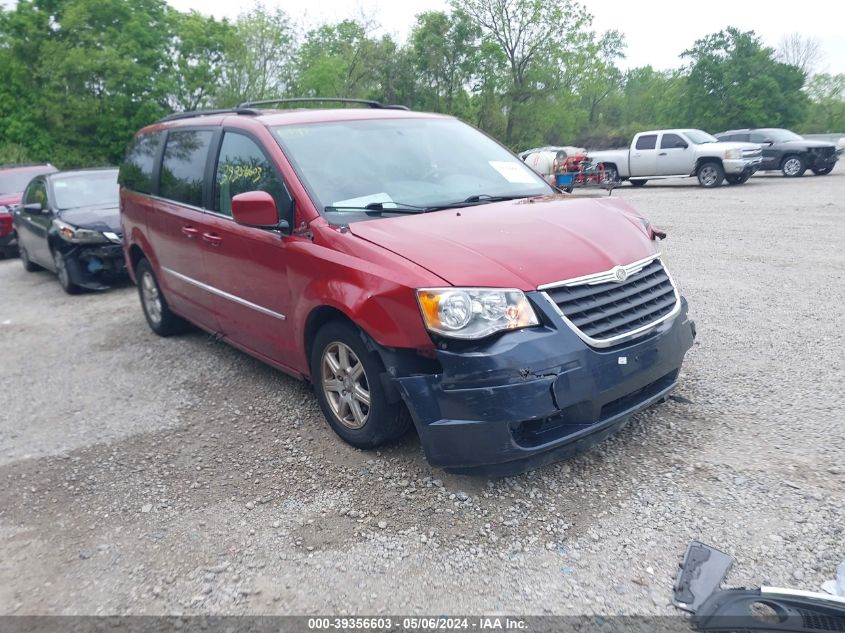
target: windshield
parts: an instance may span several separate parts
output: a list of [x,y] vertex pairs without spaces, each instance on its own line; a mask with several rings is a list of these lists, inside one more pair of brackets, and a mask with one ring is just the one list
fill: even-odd
[[715,137],[701,130],[693,129],[689,130],[684,130],[685,135],[688,137],[693,144],[699,144],[714,143],[719,141]]
[[0,195],[4,195],[15,194],[23,192],[30,181],[37,176],[45,173],[49,173],[56,170],[50,167],[41,167],[43,168],[27,169],[23,170],[19,169],[7,171],[0,171]]
[[767,140],[771,140],[775,142],[784,142],[805,140],[799,135],[786,129],[765,129],[767,130],[759,130]]
[[422,211],[443,205],[459,204],[466,201],[482,203],[491,199],[551,194],[554,190],[521,161],[497,143],[468,125],[452,119],[405,118],[386,120],[359,120],[275,127],[274,133],[318,207],[325,210],[330,219],[338,220],[340,213],[343,221],[369,218],[367,206],[389,213],[391,208]]
[[95,171],[54,177],[52,182],[57,209],[69,209],[81,207],[109,206],[118,207],[119,191],[117,183],[118,170],[109,170],[105,171]]

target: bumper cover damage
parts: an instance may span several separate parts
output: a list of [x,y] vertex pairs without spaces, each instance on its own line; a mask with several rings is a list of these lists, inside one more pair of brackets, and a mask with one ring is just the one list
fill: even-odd
[[110,284],[127,280],[128,276],[122,246],[114,244],[92,246],[78,245],[63,249],[62,254],[64,256],[70,278],[75,285],[92,290],[101,290],[108,289]]
[[633,414],[664,398],[675,387],[684,354],[692,345],[695,334],[694,323],[688,320],[685,300],[678,315],[643,337],[623,345],[601,350],[588,347],[572,330],[565,326],[538,295],[531,298],[545,324],[554,324],[512,332],[491,341],[468,345],[449,342],[437,351],[442,373],[397,377],[398,388],[411,413],[429,462],[452,471],[500,476],[518,473],[580,453],[622,428]]

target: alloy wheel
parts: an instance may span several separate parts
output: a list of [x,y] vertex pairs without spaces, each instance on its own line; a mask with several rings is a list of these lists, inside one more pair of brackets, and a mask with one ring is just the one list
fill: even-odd
[[162,319],[162,305],[159,290],[156,282],[151,273],[147,271],[143,273],[141,280],[141,291],[145,310],[150,320],[156,325],[160,323]]
[[714,166],[707,165],[702,168],[700,174],[700,180],[702,185],[706,187],[710,187],[717,184],[717,180],[719,176],[718,171]]
[[794,157],[787,160],[784,164],[783,169],[784,173],[788,176],[794,176],[798,174],[801,168],[801,159]]
[[321,361],[321,385],[326,399],[337,420],[350,429],[360,429],[366,424],[370,413],[370,390],[364,366],[353,350],[343,342],[333,342],[325,348]]

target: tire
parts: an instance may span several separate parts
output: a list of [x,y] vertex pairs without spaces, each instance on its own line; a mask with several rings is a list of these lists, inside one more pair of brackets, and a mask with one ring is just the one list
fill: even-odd
[[617,168],[614,166],[605,164],[604,169],[603,184],[615,184],[619,183],[619,176]]
[[743,184],[749,180],[751,175],[747,173],[736,175],[726,175],[725,178],[729,185],[739,185]]
[[823,168],[813,168],[812,170],[815,175],[820,176],[826,175],[832,172],[833,167],[825,167]]
[[378,354],[365,345],[361,331],[352,324],[341,321],[330,321],[319,330],[312,346],[310,362],[311,378],[320,407],[330,426],[345,441],[356,448],[371,449],[399,439],[412,427],[412,420],[403,402],[390,403],[381,380],[384,367]]
[[171,311],[163,294],[148,259],[141,259],[135,267],[140,302],[143,312],[150,329],[159,336],[166,337],[182,333],[190,329],[189,323]]
[[57,278],[61,287],[67,294],[72,295],[79,294],[82,289],[71,281],[70,274],[67,267],[66,260],[62,253],[57,250],[51,250],[52,255]]
[[785,157],[781,165],[781,171],[785,177],[802,177],[807,168],[803,158],[799,155],[791,155],[786,157]]
[[709,188],[719,187],[725,179],[725,175],[722,166],[718,163],[710,161],[701,164],[697,170],[696,175],[699,183],[702,187]]
[[27,252],[23,245],[19,244],[18,248],[19,252],[19,256],[22,263],[23,267],[26,272],[34,272],[39,271],[44,269],[30,260]]
[[632,179],[628,181],[630,182],[632,186],[636,187],[640,187],[644,186],[647,182],[649,180],[645,179],[638,179],[636,180]]

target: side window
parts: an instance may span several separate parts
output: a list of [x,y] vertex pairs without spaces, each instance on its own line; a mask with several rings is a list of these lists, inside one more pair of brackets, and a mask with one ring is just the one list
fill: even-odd
[[766,142],[766,135],[762,133],[751,133],[750,138],[751,142],[756,143],[762,143]]
[[203,179],[208,151],[213,134],[212,130],[175,130],[168,134],[161,168],[159,193],[162,197],[201,208],[203,201]]
[[687,145],[683,138],[676,134],[672,133],[664,133],[661,139],[660,148],[663,149],[682,149],[686,145]]
[[[235,195],[250,191],[264,191],[272,195],[281,214],[291,206],[291,199],[279,175],[262,150],[253,140],[242,134],[227,132],[223,137],[216,171],[214,187],[214,211],[231,217],[231,200]],[[293,218],[283,218],[291,222]]]
[[30,183],[27,188],[23,198],[23,204],[37,203],[41,203],[42,207],[46,208],[48,204],[46,188],[46,182],[42,179],[37,179]]
[[635,148],[639,150],[650,150],[655,149],[656,143],[657,135],[649,134],[651,135],[646,135],[640,136],[637,140]]
[[120,168],[119,177],[119,184],[128,189],[142,193],[152,193],[152,178],[155,160],[161,140],[161,133],[139,135],[132,143]]

